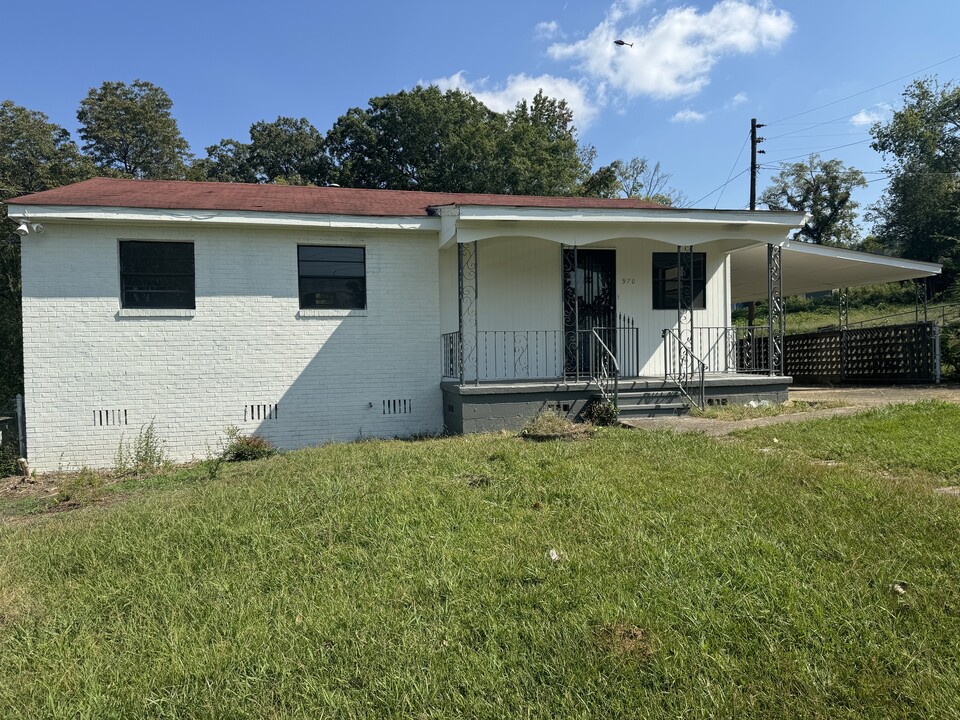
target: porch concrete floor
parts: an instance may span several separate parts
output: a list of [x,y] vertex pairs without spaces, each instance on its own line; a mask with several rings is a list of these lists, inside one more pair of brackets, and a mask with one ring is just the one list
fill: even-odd
[[736,421],[710,419],[691,416],[675,416],[651,418],[633,418],[623,420],[623,424],[640,429],[670,429],[683,432],[696,432],[715,437],[726,436],[735,431],[784,423],[797,422],[818,418],[850,415],[870,408],[892,404],[918,402],[924,400],[938,400],[960,404],[960,384],[945,384],[937,386],[832,387],[802,386],[792,386],[789,391],[790,399],[809,402],[838,401],[845,403],[844,407],[826,409],[768,417]]

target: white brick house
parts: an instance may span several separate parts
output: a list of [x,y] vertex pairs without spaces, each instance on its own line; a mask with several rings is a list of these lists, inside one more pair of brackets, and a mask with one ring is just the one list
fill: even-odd
[[[601,311],[630,331],[607,339],[625,377],[661,379],[667,373],[664,337],[685,322],[674,308],[682,295],[676,276],[688,256],[695,276],[686,317],[697,327],[728,327],[731,303],[758,295],[762,284],[736,271],[739,262],[751,272],[768,245],[791,249],[784,237],[803,220],[798,214],[675,210],[633,200],[504,197],[322,188],[97,179],[9,201],[9,217],[22,222],[23,314],[28,456],[36,470],[112,466],[122,437],[129,441],[150,422],[176,461],[204,457],[217,448],[228,425],[261,435],[286,448],[371,436],[394,436],[480,428],[496,423],[499,415],[486,413],[487,423],[471,424],[463,407],[474,387],[511,386],[542,404],[561,391],[590,392],[585,340]],[[787,293],[838,285],[825,271],[846,262],[847,284],[932,275],[938,267],[894,259],[868,260],[847,252],[818,254],[820,265],[783,283]],[[602,296],[589,288],[593,278],[604,286]],[[579,317],[564,311],[571,299]]]

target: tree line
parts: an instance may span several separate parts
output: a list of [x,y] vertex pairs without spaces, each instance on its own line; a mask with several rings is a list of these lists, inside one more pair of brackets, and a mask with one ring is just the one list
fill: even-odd
[[[540,94],[504,113],[493,112],[469,93],[424,86],[370,99],[366,107],[349,108],[324,134],[305,118],[284,117],[252,123],[247,140],[228,138],[206,148],[206,157],[194,158],[173,117],[173,103],[164,89],[140,79],[131,83],[105,82],[81,100],[77,114],[79,143],[43,113],[4,100],[0,105],[0,197],[7,199],[98,176],[315,185],[449,192],[643,198],[678,207],[689,204],[660,164],[639,156],[596,167],[597,148],[581,143],[566,101]],[[903,93],[904,103],[889,122],[872,126],[873,146],[885,159],[890,183],[881,201],[868,212],[874,234],[860,240],[852,191],[867,184],[862,172],[816,155],[802,162],[784,165],[760,198],[768,208],[809,212],[812,218],[799,232],[799,239],[816,243],[848,246],[944,264],[937,290],[953,287],[960,260],[960,87],[931,78],[913,82]],[[22,389],[19,239],[0,204],[0,400]]]
[[960,86],[952,82],[942,83],[932,77],[915,80],[902,92],[903,104],[886,123],[877,122],[871,127],[872,147],[885,160],[880,179],[890,179],[879,201],[867,209],[866,218],[873,232],[861,240],[856,222],[857,203],[850,197],[853,189],[869,184],[861,171],[846,167],[838,160],[824,160],[815,154],[805,161],[784,165],[761,196],[761,202],[771,209],[788,209],[808,212],[812,216],[799,233],[799,239],[942,264],[942,276],[930,279],[934,293],[959,300],[956,281],[960,266]]

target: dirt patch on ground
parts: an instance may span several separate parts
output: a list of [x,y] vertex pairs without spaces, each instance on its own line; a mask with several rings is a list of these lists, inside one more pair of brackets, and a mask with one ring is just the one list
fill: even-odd
[[54,497],[58,494],[60,483],[60,478],[54,475],[38,475],[29,477],[12,476],[0,480],[0,501],[14,501],[27,498],[36,499],[42,499]]
[[633,418],[624,420],[622,424],[643,429],[658,429],[662,428],[688,432],[697,432],[716,437],[724,436],[739,430],[791,422],[800,422],[816,418],[851,415],[866,409],[890,404],[919,402],[925,400],[938,400],[960,404],[960,384],[933,386],[834,387],[816,387],[796,386],[789,389],[789,399],[810,402],[842,402],[844,407],[829,408],[790,414],[741,420],[718,420],[689,416],[671,416],[659,418]]
[[598,635],[599,644],[613,654],[644,660],[650,658],[655,652],[655,644],[648,631],[639,627],[622,623],[617,623],[600,628]]

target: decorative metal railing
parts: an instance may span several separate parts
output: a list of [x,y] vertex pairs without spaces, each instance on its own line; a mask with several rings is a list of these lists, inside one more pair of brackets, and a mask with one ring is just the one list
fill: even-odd
[[618,407],[619,396],[618,395],[620,368],[616,357],[604,341],[598,331],[603,329],[594,329],[589,332],[589,354],[591,359],[590,374],[590,381],[597,385],[605,401],[613,403],[614,407]]
[[442,333],[442,377],[447,378],[454,378],[461,379],[461,373],[459,353],[460,353],[460,332]]
[[677,332],[672,329],[664,329],[663,337],[665,378],[674,382],[686,398],[700,409],[704,409],[705,401],[705,381],[706,365],[704,361],[696,355],[690,345],[682,341]]
[[693,331],[692,350],[705,364],[707,373],[768,373],[769,327],[765,326],[696,327]]
[[575,331],[550,330],[480,331],[470,335],[476,337],[476,348],[472,342],[461,344],[459,331],[442,334],[442,377],[468,382],[485,382],[501,380],[551,380],[581,381],[594,379],[597,372],[616,364],[618,377],[639,375],[641,365],[639,327],[627,326]]
[[614,327],[597,327],[590,330],[567,331],[564,336],[565,342],[563,376],[565,380],[579,380],[590,379],[593,375],[593,369],[598,367],[608,353],[616,360],[620,377],[638,377],[640,373],[640,341],[639,328],[632,325]]
[[915,310],[875,317],[860,321],[848,323],[846,327],[850,329],[877,326],[907,324],[912,317],[915,323],[927,321],[938,321],[942,326],[960,320],[960,303],[946,303],[927,307],[918,306]]

